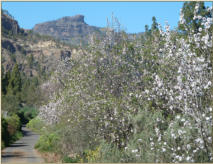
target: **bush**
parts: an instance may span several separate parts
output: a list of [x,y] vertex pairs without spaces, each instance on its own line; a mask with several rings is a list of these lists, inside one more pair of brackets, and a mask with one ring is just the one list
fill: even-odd
[[114,163],[129,162],[133,162],[133,160],[129,157],[131,156],[128,156],[126,152],[123,150],[118,149],[115,145],[106,143],[107,142],[102,142],[99,149],[96,149],[99,151],[94,154],[96,154],[95,157],[97,158],[93,158],[92,161],[93,162],[97,162],[110,163]]
[[11,141],[13,142],[20,139],[22,136],[23,138],[23,135],[21,131],[17,131],[12,137],[11,135]]
[[69,156],[64,156],[62,160],[63,163],[78,163],[80,159],[78,157],[74,158],[68,157]]
[[4,142],[5,141],[1,141],[1,149],[4,149],[6,146]]
[[2,142],[1,147],[2,149],[3,147],[4,149],[5,145],[6,147],[9,142],[9,135],[8,128],[8,124],[5,118],[2,117],[1,120],[1,129],[2,141],[1,144]]
[[42,152],[57,152],[59,137],[56,133],[47,133],[45,134],[41,136],[40,136],[39,140],[35,146],[35,148]]
[[6,120],[8,124],[8,131],[10,136],[16,135],[14,134],[18,131],[21,131],[21,122],[19,117],[17,116],[19,115],[14,114],[11,116],[6,118]]
[[19,110],[18,114],[20,118],[22,123],[25,124],[29,122],[29,121],[37,116],[38,112],[35,108],[31,107],[26,107],[22,108],[21,110]]
[[88,150],[83,153],[83,156],[84,162],[95,162],[99,160],[100,158],[100,147],[98,147],[94,150]]
[[2,132],[2,144],[1,148],[3,149],[6,145],[7,146],[13,142],[19,139],[23,136],[21,132],[21,125],[20,118],[15,114],[13,114],[13,115],[6,118],[3,118],[2,116],[2,126],[1,124]]
[[17,112],[19,109],[19,101],[17,97],[18,96],[15,96],[11,94],[6,94],[8,95],[3,95],[2,98],[2,103],[1,110],[4,111],[8,112],[8,114],[17,113]]
[[40,119],[36,117],[36,118],[33,119],[29,121],[27,125],[26,124],[27,128],[28,128],[38,133],[41,133],[42,128],[43,130],[44,124]]

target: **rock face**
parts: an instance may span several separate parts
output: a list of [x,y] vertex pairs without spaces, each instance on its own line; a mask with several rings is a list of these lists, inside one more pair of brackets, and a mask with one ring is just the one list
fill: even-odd
[[87,43],[89,34],[94,34],[92,33],[100,34],[101,32],[100,28],[93,26],[89,26],[89,25],[85,23],[83,15],[77,15],[75,16],[67,16],[60,19],[39,24],[36,24],[33,29],[34,32],[41,34],[53,36],[54,38],[59,39],[63,41],[68,42],[75,45],[81,43],[79,42],[86,43]]
[[7,15],[3,13],[2,12],[1,20],[2,28],[2,32],[5,33],[9,33],[10,31],[10,34],[14,34],[12,35],[19,33],[20,31],[20,29],[18,25],[17,21],[16,21],[8,15]]

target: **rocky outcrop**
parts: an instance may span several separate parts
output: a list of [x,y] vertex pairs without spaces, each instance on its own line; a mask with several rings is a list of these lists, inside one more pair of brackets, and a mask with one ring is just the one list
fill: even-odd
[[80,42],[87,43],[89,34],[93,34],[94,33],[99,34],[103,32],[100,29],[100,28],[93,26],[89,26],[89,25],[85,23],[83,15],[77,15],[75,16],[67,16],[60,19],[43,23],[39,24],[36,24],[33,29],[33,31],[40,34],[53,36],[54,38],[74,44],[79,44]]
[[15,35],[22,31],[19,26],[17,21],[10,17],[10,16],[3,13],[2,12],[1,20],[2,28],[2,32],[4,33],[8,33],[6,34],[10,33],[11,35]]

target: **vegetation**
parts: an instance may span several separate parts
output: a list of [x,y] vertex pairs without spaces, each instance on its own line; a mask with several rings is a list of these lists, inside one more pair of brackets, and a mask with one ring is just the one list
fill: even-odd
[[[163,29],[157,22],[156,17],[152,18],[152,25],[150,29],[146,24],[144,36],[130,39],[126,33],[120,29],[120,23],[113,16],[106,29],[106,36],[100,40],[93,34],[90,39],[90,45],[77,55],[66,58],[58,63],[57,69],[52,74],[50,78],[41,84],[40,78],[28,78],[20,73],[17,64],[11,72],[4,73],[2,80],[3,97],[2,102],[4,114],[11,118],[3,118],[2,122],[3,136],[11,134],[6,127],[11,126],[15,129],[19,129],[19,122],[28,123],[27,127],[41,134],[39,141],[34,147],[41,152],[48,152],[60,155],[62,162],[102,162],[106,163],[123,162],[147,162],[151,163],[156,162],[213,162],[212,151],[212,59],[212,32],[213,28],[212,21],[212,8],[205,7],[203,2],[185,2],[181,11],[178,29],[171,31],[167,23]],[[33,105],[36,101],[39,108],[38,114]],[[33,58],[29,57],[28,64],[33,65]],[[35,93],[39,99],[30,99]],[[15,113],[24,119],[19,120]],[[5,144],[5,137],[2,138]],[[39,88],[39,92],[34,92]],[[8,103],[11,99],[13,103]]]
[[38,99],[34,97],[38,96],[39,91],[38,88],[39,84],[35,77],[30,79],[26,77],[26,75],[20,73],[18,64],[15,64],[12,70],[5,73],[3,69],[2,72],[2,106],[1,110],[2,116],[2,148],[9,145],[10,144],[18,139],[22,136],[21,128],[22,124],[26,124],[27,123],[33,118],[37,116],[38,112],[35,107],[35,106]]
[[[57,70],[48,81],[42,84],[41,88],[56,88],[46,93],[49,99],[46,104],[40,107],[38,118],[44,121],[48,133],[42,134],[37,146],[40,150],[54,152],[61,154],[62,160],[72,162],[75,158],[79,162],[212,162],[212,142],[211,125],[212,121],[211,94],[210,90],[211,86],[212,67],[210,59],[212,52],[212,21],[211,8],[203,8],[203,2],[186,2],[180,16],[179,29],[171,31],[168,24],[163,28],[157,22],[156,17],[152,19],[153,23],[150,30],[146,25],[146,31],[142,38],[136,38],[129,40],[126,34],[119,29],[119,22],[113,18],[112,23],[108,25],[105,38],[101,41],[92,35],[90,45],[84,53],[74,57],[68,58],[59,64]],[[188,12],[193,13],[193,17],[185,16]],[[197,30],[187,27],[196,26]],[[185,6],[192,6],[191,9]]]
[[42,128],[44,128],[44,122],[42,122],[39,118],[35,117],[29,121],[26,126],[34,131],[38,133],[42,133],[42,129],[43,130],[46,130]]
[[27,123],[37,116],[38,112],[34,107],[30,107],[26,106],[22,108],[18,111],[18,114],[20,118],[22,123],[25,124]]
[[1,147],[2,149],[6,146],[7,146],[18,139],[20,139],[21,136],[22,138],[22,133],[20,132],[21,128],[21,122],[19,117],[15,114],[14,114],[11,116],[4,118],[3,116],[1,120],[2,138]]

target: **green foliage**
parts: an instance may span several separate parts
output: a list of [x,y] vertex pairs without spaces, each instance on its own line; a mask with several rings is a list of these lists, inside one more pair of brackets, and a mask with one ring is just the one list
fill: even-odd
[[6,146],[7,146],[13,142],[19,139],[23,136],[21,132],[21,123],[20,118],[16,115],[14,114],[10,116],[5,118],[3,117],[1,118],[2,124],[1,126],[2,132],[1,131],[2,136],[2,140],[3,146],[2,144],[2,149]]
[[115,145],[104,142],[102,142],[100,146],[99,151],[97,153],[96,157],[99,157],[94,159],[96,160],[93,160],[93,162],[96,162],[111,163],[134,162],[131,159],[131,157],[127,155],[125,151],[123,150],[118,149]]
[[42,152],[57,152],[58,150],[58,146],[59,138],[58,134],[57,134],[53,132],[54,133],[48,133],[41,135],[38,141],[35,146],[35,148]]
[[8,128],[10,134],[12,135],[15,134],[16,130],[21,130],[21,122],[19,117],[17,116],[19,115],[13,114],[12,115],[12,116],[6,118],[7,124],[8,122],[8,126],[9,130]]
[[5,75],[3,70],[2,69],[2,92],[5,96],[7,92],[7,87],[8,87],[11,74],[9,70]]
[[41,79],[40,79],[37,77],[28,78],[24,77],[22,81],[23,81],[22,87],[21,96],[22,101],[28,105],[28,106],[32,106],[39,105],[41,98],[39,86],[40,82]]
[[18,114],[20,118],[22,123],[25,124],[29,122],[29,121],[37,116],[38,112],[39,111],[34,108],[35,107],[30,107],[26,106],[22,108],[18,111]]
[[158,24],[156,19],[153,15],[152,20],[151,32],[152,30],[153,32],[157,30],[158,30]]
[[63,163],[77,163],[81,160],[80,159],[79,157],[74,158],[66,156],[64,156],[62,160]]
[[151,28],[150,30],[148,25],[145,25],[145,38],[146,36],[145,40],[146,40],[148,39],[146,38],[151,36]]
[[[190,1],[192,2],[184,2],[184,4],[182,8],[182,12],[184,13],[184,18],[186,22],[185,25],[179,24],[178,28],[185,33],[187,33],[188,30],[189,32],[189,29],[194,30],[196,32],[198,32],[199,27],[201,27],[201,20],[193,20],[195,7],[197,2],[196,2]],[[211,17],[211,13],[207,11],[205,6],[204,3],[205,2],[199,2],[200,7],[199,7],[198,11],[199,15],[200,15],[207,18],[207,17]]]
[[37,77],[29,78],[24,74],[21,74],[18,67],[18,64],[15,64],[14,69],[13,67],[12,72],[8,71],[7,73],[2,72],[2,111],[12,113],[17,113],[20,108],[22,108],[22,106],[23,102],[26,106],[34,106],[38,104],[41,98],[41,96],[39,96],[40,92],[38,88],[40,81]]
[[1,109],[2,113],[5,112],[9,114],[16,113],[17,113],[20,108],[20,103],[19,99],[15,96],[11,94],[6,94],[8,95],[2,95],[2,107]]
[[[63,149],[60,149],[60,152],[67,155],[68,152],[72,152],[75,153],[80,154],[86,150],[87,149],[92,149],[96,144],[97,146],[98,140],[96,135],[94,132],[95,125],[93,123],[89,123],[87,120],[83,121],[83,119],[79,125],[76,121],[76,123],[67,125],[65,119],[63,122],[59,124],[52,130],[50,131],[55,131],[60,137],[59,147],[63,147]],[[65,143],[70,143],[68,144],[63,144]]]
[[6,145],[7,147],[7,145],[9,142],[9,135],[8,128],[8,124],[5,118],[2,117],[1,120],[1,134],[2,138],[0,139],[2,139],[2,143],[3,143],[1,147],[3,149]]
[[35,117],[35,118],[30,120],[27,124],[26,126],[30,129],[38,133],[41,133],[44,126],[44,122],[39,119],[40,118]]
[[20,93],[22,86],[22,84],[20,72],[18,66],[18,64],[15,64],[14,68],[13,68],[9,82],[8,89],[7,87],[8,92],[14,95],[18,95],[16,94]]

